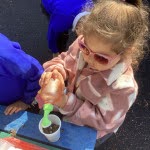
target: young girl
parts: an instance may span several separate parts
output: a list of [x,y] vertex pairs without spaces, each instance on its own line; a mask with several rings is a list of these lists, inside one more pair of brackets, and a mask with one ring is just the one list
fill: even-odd
[[3,105],[7,106],[5,112],[3,112],[7,115],[11,115],[11,114],[19,112],[21,110],[25,110],[29,108],[31,103],[32,103],[40,87],[38,82],[43,71],[43,69],[39,62],[34,58],[22,51],[21,48],[20,44],[16,42],[10,41],[7,37],[0,33],[0,105]]
[[[83,24],[83,35],[79,36],[71,46],[70,46],[68,51],[61,54],[56,58],[43,64],[45,71],[40,80],[41,90],[39,97],[46,103],[51,103],[58,107],[60,112],[65,115],[63,119],[81,126],[86,125],[95,128],[98,132],[97,137],[98,139],[110,133],[116,132],[123,122],[129,109],[135,101],[138,91],[138,87],[134,77],[132,66],[136,67],[143,54],[143,47],[148,30],[148,14],[142,3],[138,0],[130,1],[130,3],[126,1],[112,0],[102,0],[96,4],[88,17]],[[67,83],[67,92],[63,93],[62,87],[57,89],[56,94],[52,94],[48,92],[44,92],[45,85],[49,85],[49,88],[53,88],[49,82],[52,75],[59,79],[63,78]],[[56,84],[62,84],[62,80],[56,80]]]

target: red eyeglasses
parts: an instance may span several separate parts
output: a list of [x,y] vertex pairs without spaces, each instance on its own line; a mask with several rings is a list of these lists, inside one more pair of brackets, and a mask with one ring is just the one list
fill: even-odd
[[112,57],[102,54],[94,52],[86,46],[84,42],[83,43],[84,38],[79,38],[78,41],[79,47],[82,52],[87,55],[92,55],[90,56],[94,57],[95,60],[102,64],[109,64],[121,54],[122,53],[117,54],[116,56]]

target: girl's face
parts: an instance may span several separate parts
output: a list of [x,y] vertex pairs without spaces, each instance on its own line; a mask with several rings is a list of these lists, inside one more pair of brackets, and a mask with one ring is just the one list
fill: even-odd
[[78,40],[80,49],[82,52],[84,60],[88,63],[88,64],[90,68],[100,71],[103,71],[112,68],[115,64],[119,63],[118,62],[121,58],[119,54],[116,54],[113,50],[112,52],[112,47],[111,43],[104,42],[104,41],[99,39],[95,36],[90,36],[88,37],[82,37],[79,41]]

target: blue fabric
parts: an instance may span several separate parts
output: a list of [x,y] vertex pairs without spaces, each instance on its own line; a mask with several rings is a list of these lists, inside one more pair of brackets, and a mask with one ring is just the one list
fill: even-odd
[[[44,143],[48,145],[52,144],[55,147],[59,147],[59,149],[80,150],[93,150],[96,140],[97,131],[94,129],[89,127],[83,126],[78,126],[74,124],[67,122],[61,121],[61,129],[64,130],[60,132],[60,136],[61,136],[59,140],[53,143],[49,142],[45,137],[44,135],[39,132],[39,130],[38,125],[43,116],[41,115],[36,114],[24,111],[21,111],[17,113],[12,115],[8,115],[7,118],[3,113],[6,108],[6,107],[0,105],[0,132],[1,130],[3,131],[10,132],[11,130],[15,130],[17,135],[25,137],[27,139],[32,139],[35,141],[39,141],[40,143]],[[31,149],[27,149],[26,147],[26,150],[33,150]]]
[[34,58],[22,51],[21,48],[20,44],[16,42],[10,41],[7,37],[0,33],[0,104],[7,105],[8,105],[16,101],[21,100],[27,104],[31,104],[40,87],[39,86],[38,82],[41,75],[43,71],[43,69],[39,62]]
[[57,41],[59,36],[62,32],[66,31],[72,27],[72,24],[74,19],[77,14],[81,12],[82,8],[87,2],[88,1],[88,3],[93,4],[92,0],[46,0],[42,0],[42,4],[47,12],[49,13],[51,18],[50,19],[48,30],[48,34],[47,34],[49,49],[51,49],[53,53],[55,53],[59,52],[57,45]]

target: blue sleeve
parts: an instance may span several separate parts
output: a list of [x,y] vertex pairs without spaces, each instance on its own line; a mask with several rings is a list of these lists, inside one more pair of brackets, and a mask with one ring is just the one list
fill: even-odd
[[26,87],[24,91],[24,95],[23,100],[24,102],[29,104],[32,103],[33,99],[36,95],[38,91],[40,88],[39,84],[39,80],[41,76],[42,72],[43,74],[43,69],[39,62],[35,59],[32,57],[28,55],[26,59],[25,57],[25,61],[29,61],[28,66],[25,67],[23,71],[25,72],[22,72],[26,74],[23,74],[23,76],[26,81]]
[[48,32],[48,36],[47,34],[48,40],[49,49],[51,49],[53,53],[55,53],[59,52],[57,45],[57,41],[59,37],[62,32],[66,31],[71,28],[74,17],[73,16],[69,16],[60,14],[54,15],[56,14],[52,14],[49,25]]
[[[39,82],[40,77],[43,71],[43,69],[41,65],[33,58],[29,56],[22,56],[25,55],[20,53],[19,55],[20,55],[18,59],[11,57],[12,59],[11,61],[10,58],[4,58],[0,57],[0,63],[1,61],[0,70],[0,75],[5,77],[11,80],[14,80],[13,84],[20,84],[19,86],[8,84],[10,83],[5,83],[8,85],[6,86],[19,87],[15,89],[13,89],[13,91],[15,90],[15,94],[17,91],[22,93],[20,93],[16,94],[21,96],[21,100],[26,103],[29,104],[31,104],[39,89],[40,89]],[[15,53],[16,57],[18,56]],[[5,96],[8,97],[12,97],[10,96]],[[22,94],[22,95],[19,94],[23,93]]]
[[2,75],[7,77],[13,79],[13,77],[18,79],[18,81],[22,80],[22,84],[24,84],[22,99],[25,103],[30,104],[35,96],[36,96],[37,92],[39,89],[39,80],[41,75],[43,71],[43,69],[41,65],[36,59],[31,56],[27,54],[22,50],[20,49],[21,47],[19,43],[10,41],[9,39],[5,38],[0,34],[0,58],[1,62],[0,69],[0,75]]

